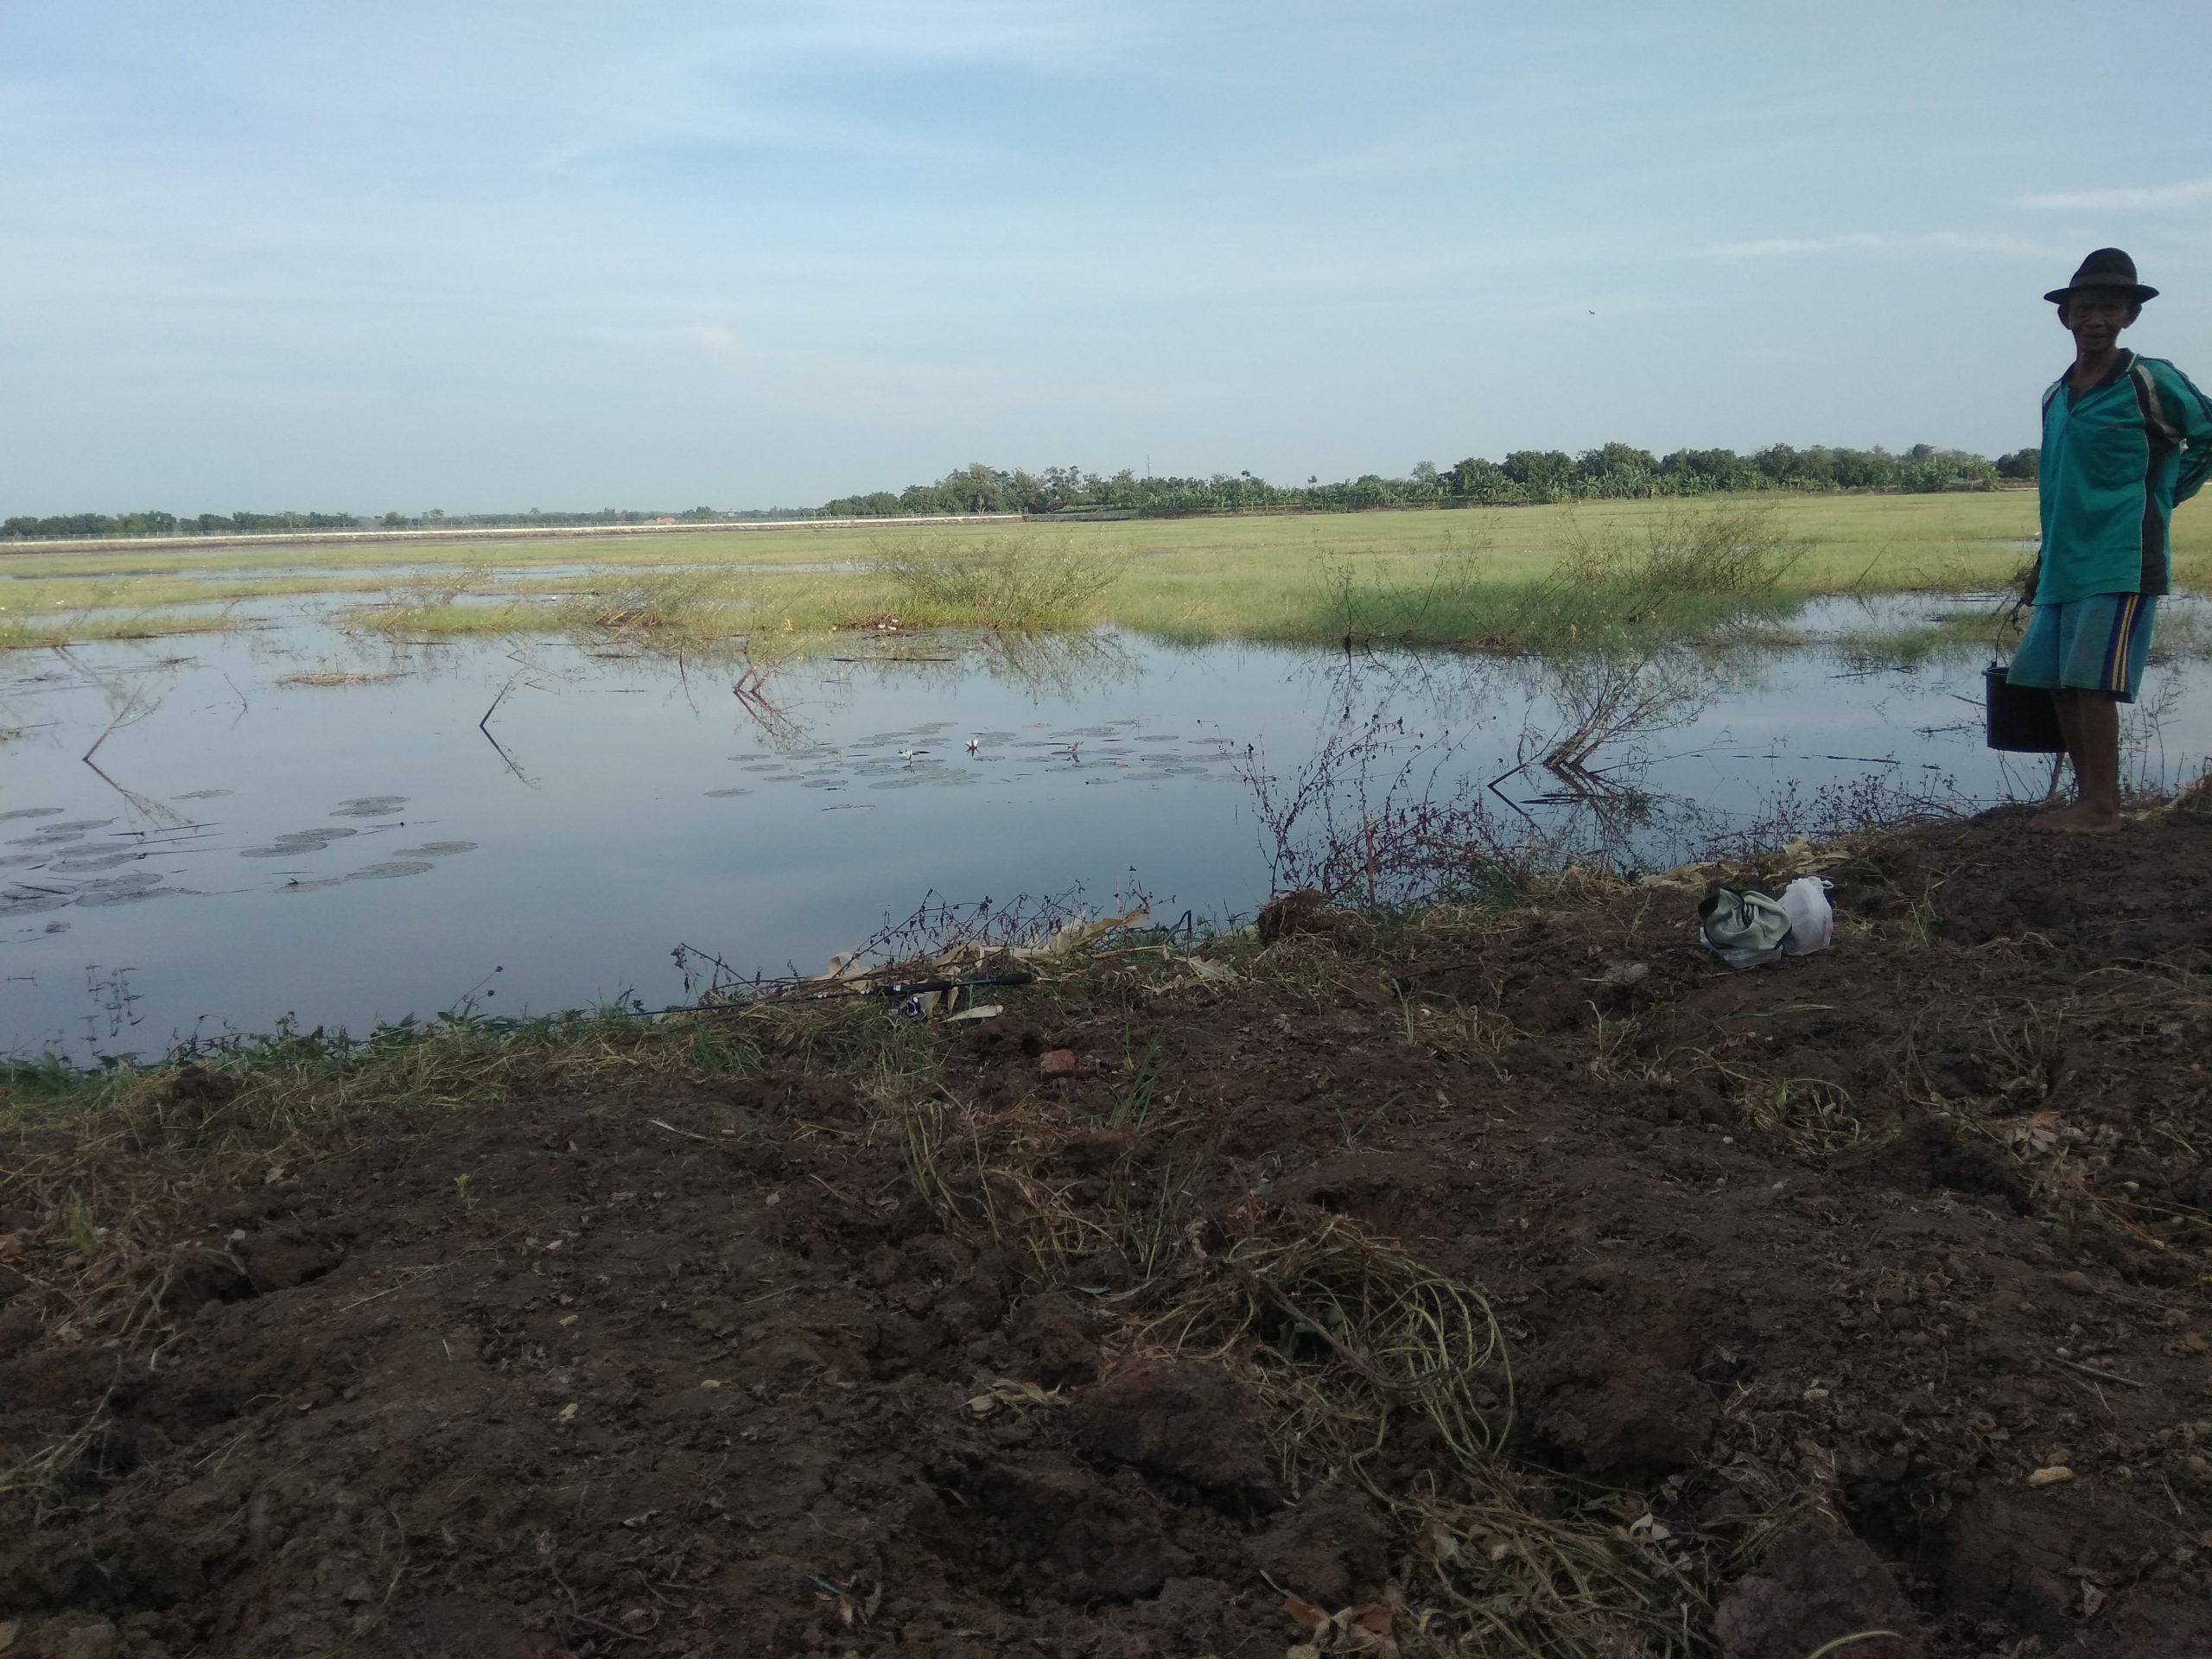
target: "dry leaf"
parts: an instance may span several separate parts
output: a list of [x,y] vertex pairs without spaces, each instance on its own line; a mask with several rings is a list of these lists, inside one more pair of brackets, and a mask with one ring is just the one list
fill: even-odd
[[1309,1630],[1311,1640],[1302,1649],[1320,1656],[1374,1656],[1376,1659],[1398,1659],[1400,1649],[1393,1634],[1394,1611],[1385,1603],[1362,1603],[1324,1616],[1317,1605],[1293,1596],[1286,1600],[1286,1611]]
[[2107,1598],[2108,1592],[2093,1582],[2084,1580],[2082,1586],[2082,1612],[2084,1618],[2094,1617]]
[[1059,1407],[1067,1403],[1058,1389],[1048,1389],[1034,1383],[1005,1377],[994,1380],[988,1390],[967,1400],[967,1410],[979,1417],[988,1415],[1001,1406],[1032,1408],[1038,1407]]
[[556,1416],[556,1423],[564,1424],[573,1421],[577,1414],[579,1408],[578,1403],[573,1402],[565,1405]]
[[972,1007],[950,1016],[946,1023],[982,1020],[997,1017],[1005,1012],[1003,1005],[988,1004]]
[[998,1378],[991,1385],[991,1395],[1003,1403],[1013,1405],[1039,1406],[1058,1406],[1065,1403],[1058,1389],[1046,1389],[1036,1383],[1006,1378]]
[[1120,916],[1103,918],[1095,921],[1071,921],[1047,940],[1039,944],[1019,947],[1007,953],[1017,961],[1046,960],[1070,957],[1117,929],[1133,925],[1148,917],[1148,906],[1140,904]]
[[20,1621],[8,1620],[0,1622],[0,1653],[5,1653],[14,1646],[21,1630]]

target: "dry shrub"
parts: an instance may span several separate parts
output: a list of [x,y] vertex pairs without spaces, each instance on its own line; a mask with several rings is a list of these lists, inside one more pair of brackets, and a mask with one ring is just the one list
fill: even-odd
[[1746,1078],[1738,1090],[1738,1111],[1743,1121],[1799,1157],[1821,1161],[1885,1143],[1897,1134],[1900,1121],[1896,1112],[1865,1113],[1849,1090],[1838,1084],[1815,1077],[1794,1077],[1774,1081]]
[[1394,1501],[1396,1519],[1414,1540],[1404,1589],[1427,1652],[1442,1655],[1513,1655],[1535,1659],[1653,1659],[1707,1651],[1700,1638],[1708,1613],[1690,1552],[1632,1496],[1604,1491],[1569,1494],[1545,1478],[1491,1464],[1455,1497],[1421,1495]]

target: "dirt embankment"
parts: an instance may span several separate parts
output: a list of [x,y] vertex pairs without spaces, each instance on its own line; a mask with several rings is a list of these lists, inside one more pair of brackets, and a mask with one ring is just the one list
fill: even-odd
[[93,1137],[11,1130],[0,1154],[0,1651],[13,1656],[358,1655],[1268,1655],[1313,1653],[2158,1657],[2212,1651],[2212,825],[2176,811],[2099,844],[2044,841],[2011,817],[1880,839],[1834,863],[1841,934],[1828,955],[1732,976],[1694,952],[1681,888],[1561,889],[1540,908],[1397,930],[1291,906],[1269,939],[1188,960],[1134,955],[1023,994],[995,1021],[903,1035],[872,1009],[747,1050],[734,1038],[567,1057],[506,1076],[496,1106],[407,1114],[357,1102],[334,1130],[243,1161],[235,1135],[260,1085],[186,1072]]

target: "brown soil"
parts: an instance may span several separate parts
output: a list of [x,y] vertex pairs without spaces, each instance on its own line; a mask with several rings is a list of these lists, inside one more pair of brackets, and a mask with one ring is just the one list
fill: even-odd
[[[1872,840],[1833,861],[1840,936],[1827,955],[1731,975],[1694,946],[1692,887],[1563,887],[1541,909],[1391,929],[1294,905],[1209,974],[1161,957],[1124,956],[1014,996],[1000,1019],[929,1034],[935,1064],[899,1071],[774,1058],[747,1072],[613,1064],[524,1078],[493,1110],[355,1112],[341,1140],[294,1144],[250,1171],[203,1155],[239,1087],[196,1069],[105,1139],[20,1128],[0,1140],[1,1652],[15,1656],[1281,1655],[1289,1645],[1413,1653],[1692,1654],[1791,1659],[1864,1630],[1848,1656],[2196,1656],[2212,1649],[2212,827],[2176,810],[2102,843],[2031,836],[2012,815]],[[1286,1594],[1322,1613],[1370,1602],[1388,1611],[1301,1630]],[[121,1192],[135,1207],[104,1243],[86,1233]],[[1074,1075],[1042,1080],[1039,1056],[1065,1047]]]

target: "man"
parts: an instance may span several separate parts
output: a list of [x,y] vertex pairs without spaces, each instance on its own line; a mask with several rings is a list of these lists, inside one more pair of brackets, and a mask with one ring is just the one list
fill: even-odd
[[2077,788],[2074,803],[2034,818],[2033,828],[2056,833],[2100,835],[2119,831],[2117,705],[2135,701],[2149,647],[2157,600],[2169,590],[2169,524],[2173,506],[2196,493],[2212,470],[2212,404],[2171,363],[2120,348],[2118,339],[2158,290],[2139,283],[2130,256],[2109,247],[2089,254],[2067,287],[2045,295],[2075,342],[2075,363],[2044,396],[2039,476],[2041,543],[2032,596],[2035,609],[2007,676],[2012,683],[2051,689]]

